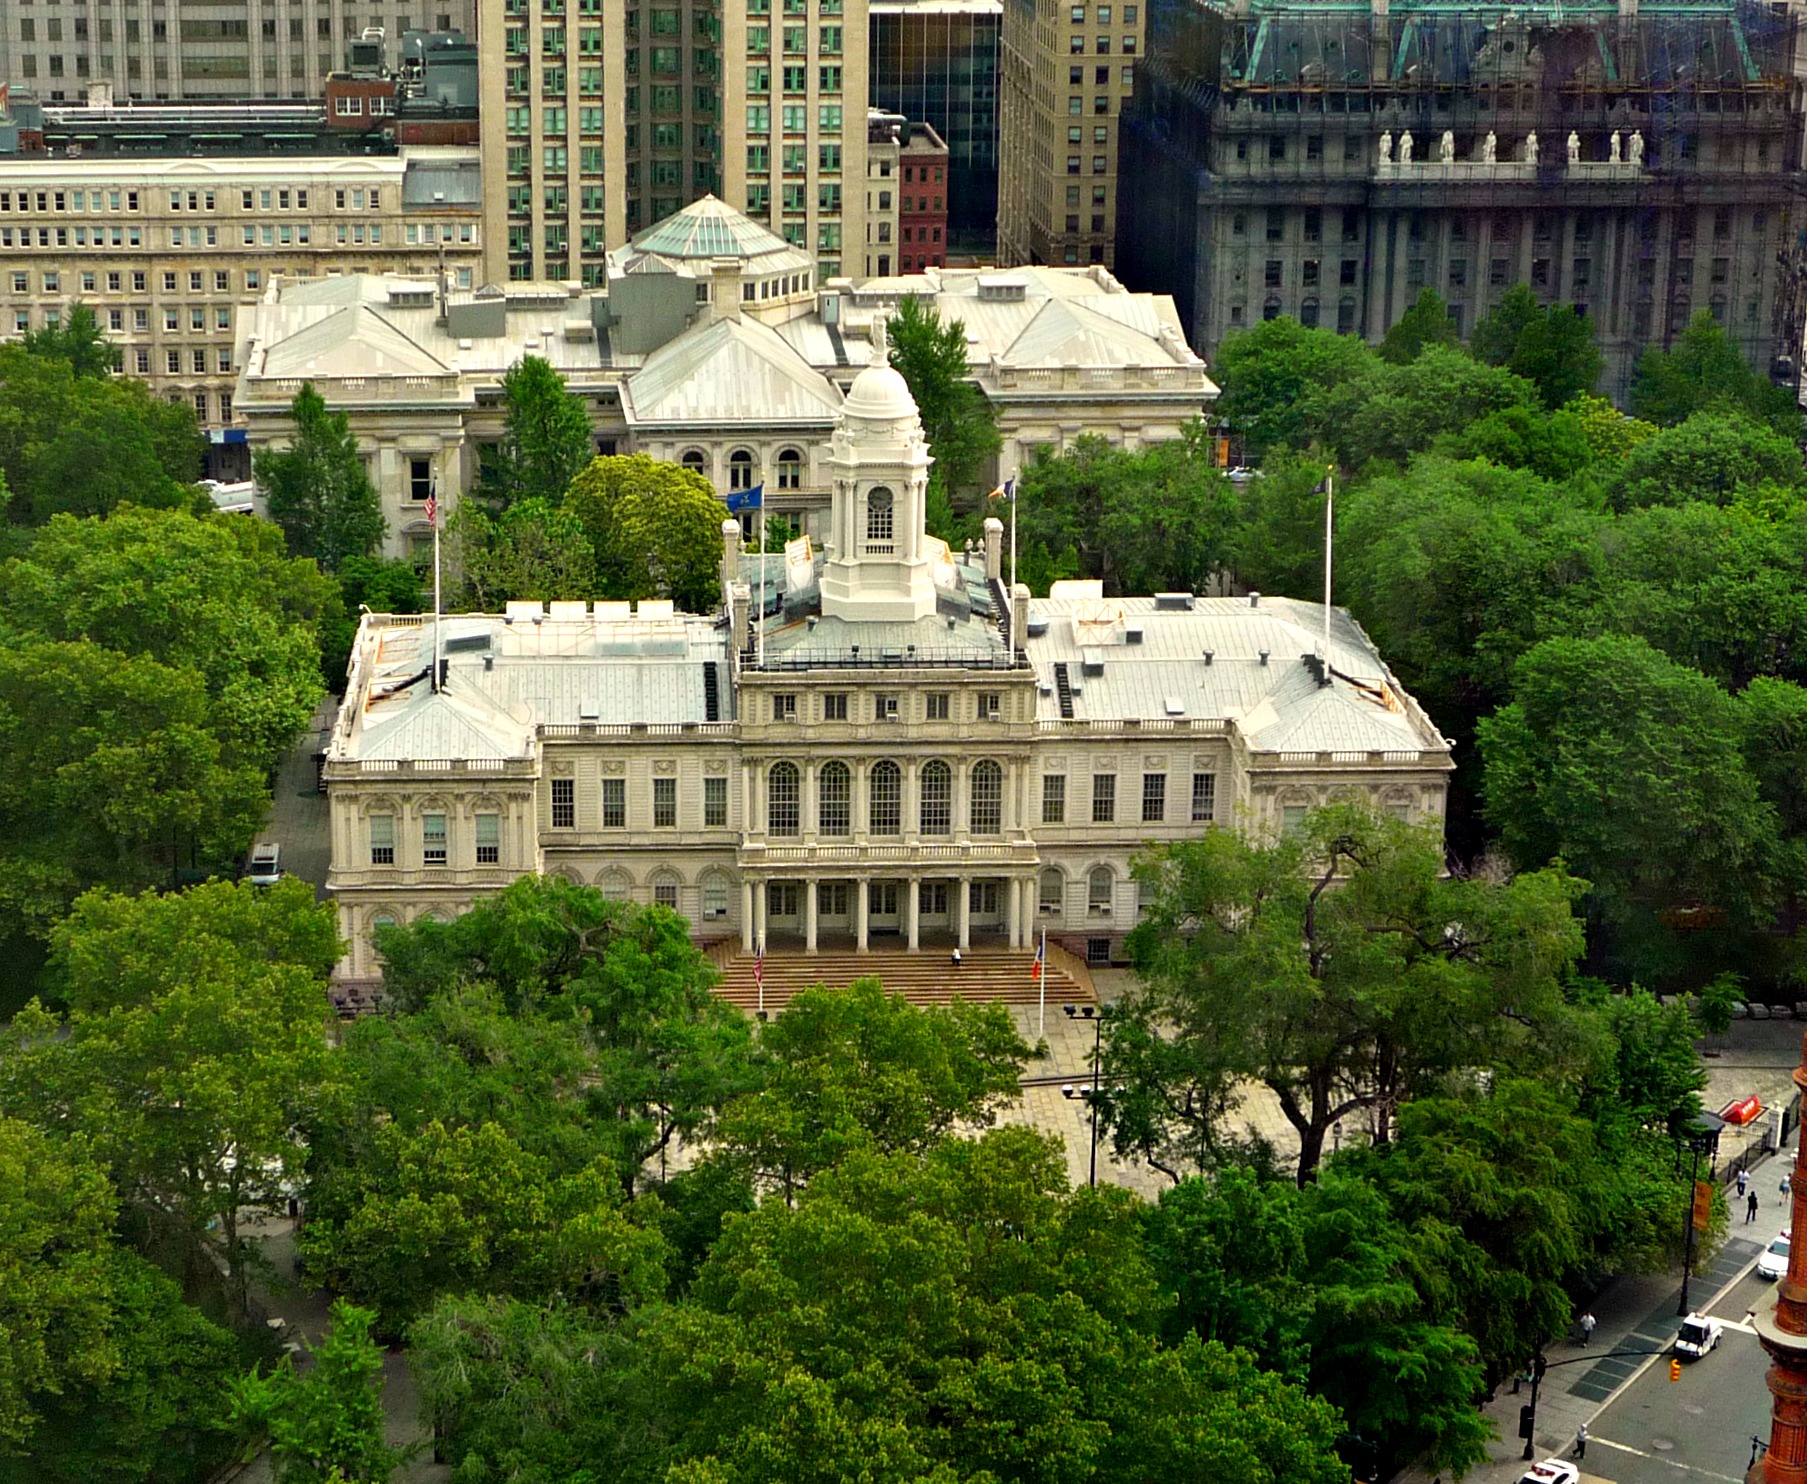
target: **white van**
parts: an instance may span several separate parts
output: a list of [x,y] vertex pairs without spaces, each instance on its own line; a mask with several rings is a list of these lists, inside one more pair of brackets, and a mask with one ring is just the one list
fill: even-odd
[[280,846],[272,842],[260,842],[253,847],[249,863],[248,877],[252,884],[259,886],[271,886],[280,881],[282,873],[280,867]]

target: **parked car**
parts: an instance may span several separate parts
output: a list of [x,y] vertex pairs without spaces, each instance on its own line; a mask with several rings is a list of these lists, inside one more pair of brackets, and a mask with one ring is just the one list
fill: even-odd
[[1518,1484],[1578,1484],[1581,1473],[1575,1464],[1559,1458],[1551,1458],[1535,1465],[1520,1477]]
[[1789,1231],[1784,1230],[1757,1259],[1756,1269],[1759,1275],[1769,1279],[1779,1279],[1787,1273],[1791,1239]]
[[1694,1312],[1684,1319],[1673,1346],[1674,1353],[1682,1358],[1698,1360],[1715,1348],[1723,1335],[1722,1321]]
[[254,846],[251,853],[247,875],[254,886],[273,886],[280,881],[282,874],[280,866],[280,846],[272,842],[260,842]]

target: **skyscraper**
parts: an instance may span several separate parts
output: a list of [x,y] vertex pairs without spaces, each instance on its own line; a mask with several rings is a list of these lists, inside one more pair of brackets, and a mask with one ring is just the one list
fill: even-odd
[[771,0],[676,0],[659,6],[612,0],[481,0],[478,30],[483,72],[482,143],[486,181],[487,276],[493,279],[602,281],[602,253],[703,195],[715,194],[816,256],[823,278],[842,273],[844,250],[857,269],[864,234],[866,0],[780,0],[777,15]]

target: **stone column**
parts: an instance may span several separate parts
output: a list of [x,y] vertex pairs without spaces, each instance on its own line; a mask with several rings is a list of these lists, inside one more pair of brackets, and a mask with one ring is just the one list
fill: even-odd
[[856,947],[861,954],[869,950],[869,892],[870,882],[865,879],[858,879],[853,882],[855,904]]
[[818,912],[818,880],[812,876],[805,882],[805,948],[807,953],[813,954],[817,952]]
[[801,770],[799,812],[800,836],[805,839],[813,838],[818,832],[821,824],[818,815],[819,796],[818,791],[818,764],[813,760],[805,760]]
[[957,946],[963,951],[970,947],[970,878],[962,876],[953,884],[959,896],[956,908]]
[[952,769],[952,776],[950,834],[952,838],[963,840],[969,837],[970,832],[971,763],[958,763]]
[[906,841],[918,839],[920,835],[921,816],[920,811],[920,761],[915,759],[903,759],[900,765],[900,836]]
[[920,918],[920,877],[911,874],[908,883],[906,918],[907,947],[910,952],[919,952],[920,944],[919,924]]
[[1009,948],[1016,949],[1022,947],[1021,928],[1021,891],[1022,883],[1020,878],[1012,876],[1006,880],[1007,902],[1007,923]]
[[755,941],[756,951],[763,954],[767,941],[768,883],[763,880],[755,884]]

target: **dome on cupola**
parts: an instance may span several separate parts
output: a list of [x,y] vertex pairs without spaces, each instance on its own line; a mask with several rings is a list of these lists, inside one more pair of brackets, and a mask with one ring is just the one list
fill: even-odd
[[872,360],[852,381],[843,406],[844,416],[870,422],[919,422],[919,409],[905,379],[888,361],[888,353],[883,320],[875,320],[872,333]]

